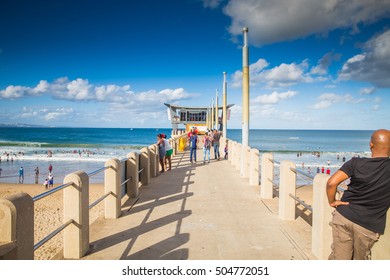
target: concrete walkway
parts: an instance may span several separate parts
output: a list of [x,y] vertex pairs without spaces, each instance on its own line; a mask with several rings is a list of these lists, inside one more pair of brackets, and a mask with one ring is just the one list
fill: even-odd
[[281,222],[272,208],[276,201],[269,201],[270,205],[260,199],[259,187],[249,186],[248,179],[240,177],[239,172],[226,160],[217,161],[212,160],[210,164],[203,164],[202,150],[198,149],[198,162],[190,164],[189,159],[189,150],[174,156],[172,170],[161,174],[152,180],[150,185],[141,187],[140,198],[124,201],[121,218],[114,220],[97,219],[91,226],[91,250],[83,259],[102,260],[134,259],[222,260],[237,259],[242,260],[249,259],[283,260],[298,259],[313,259],[308,249],[311,243],[308,239],[310,227],[307,223],[299,220],[287,223]]

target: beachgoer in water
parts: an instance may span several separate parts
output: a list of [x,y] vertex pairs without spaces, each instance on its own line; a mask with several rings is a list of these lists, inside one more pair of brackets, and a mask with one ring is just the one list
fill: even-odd
[[[386,217],[390,204],[390,183],[389,179],[390,167],[390,131],[385,129],[381,129],[374,132],[369,143],[372,156],[369,158],[353,158],[347,162],[334,174],[329,179],[327,183],[326,189],[329,205],[335,208],[333,215],[332,222],[333,240],[332,251],[328,259],[337,260],[358,260],[371,259],[371,249],[385,231],[386,223]],[[350,181],[340,200],[336,200],[337,186],[350,177]]]
[[38,165],[35,170],[35,184],[38,184],[39,178],[39,170]]
[[320,173],[320,169],[321,168],[317,167],[317,173]]
[[49,171],[49,173],[51,173],[53,169],[53,168],[52,164],[50,164],[48,169]]
[[324,175],[325,170],[324,166],[322,166],[321,170],[321,174],[322,172]]
[[19,183],[23,183],[24,179],[24,171],[23,167],[20,167],[19,172]]
[[164,159],[166,152],[165,148],[165,144],[163,138],[161,134],[158,134],[157,137],[157,141],[159,157],[160,167],[161,165],[161,172],[164,172],[165,169],[164,164]]

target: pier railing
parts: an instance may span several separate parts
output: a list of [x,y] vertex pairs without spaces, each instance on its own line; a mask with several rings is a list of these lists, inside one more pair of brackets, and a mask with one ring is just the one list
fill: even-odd
[[[326,185],[330,175],[324,174],[310,174],[301,170],[297,169],[295,163],[288,161],[276,161],[271,153],[265,153],[260,156],[260,152],[256,149],[248,147],[243,152],[241,143],[227,139],[223,139],[223,143],[227,140],[229,149],[229,161],[240,173],[244,177],[249,179],[250,185],[259,186],[261,199],[268,200],[278,197],[278,215],[281,220],[290,221],[294,221],[297,217],[296,213],[297,205],[301,205],[305,209],[311,212],[312,216],[312,220],[311,224],[312,228],[311,240],[312,252],[318,259],[327,259],[331,251],[332,237],[332,230],[330,225],[334,209],[329,205],[326,193]],[[372,255],[373,259],[390,259],[390,227],[388,227],[385,233],[374,247],[372,251]],[[303,176],[309,180],[313,190],[312,203],[311,205],[297,196],[296,190],[303,186],[297,184],[297,175]],[[338,195],[340,197],[346,188],[345,184],[337,187]],[[278,183],[275,179],[275,165],[279,165],[279,178]],[[387,215],[387,224],[390,224],[390,215]],[[242,164],[242,160],[246,161]]]
[[[63,231],[63,257],[71,259],[79,259],[85,255],[89,247],[90,210],[104,200],[104,218],[109,219],[117,219],[121,214],[121,199],[126,195],[130,198],[138,198],[141,187],[150,184],[150,179],[159,175],[159,159],[158,148],[155,144],[141,149],[139,153],[135,152],[129,153],[125,159],[109,159],[103,167],[89,173],[78,171],[67,175],[62,185],[58,186],[34,197],[24,193],[13,195],[0,200],[0,259],[34,259],[34,252],[59,233]],[[34,244],[34,203],[59,191],[63,191],[63,224],[54,230],[41,240]],[[104,171],[104,194],[93,203],[89,204],[89,178]],[[180,145],[187,142],[179,140],[187,135],[185,134],[173,136],[169,141],[173,149],[173,155],[177,154]]]

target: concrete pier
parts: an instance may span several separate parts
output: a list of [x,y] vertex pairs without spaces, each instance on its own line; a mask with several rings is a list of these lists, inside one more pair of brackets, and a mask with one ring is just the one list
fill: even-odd
[[[82,259],[94,260],[99,259],[180,259],[269,259],[273,260],[312,259],[309,246],[299,239],[310,238],[310,225],[303,221],[297,221],[298,225],[294,226],[299,233],[293,233],[291,225],[282,221],[261,200],[258,184],[250,185],[249,180],[241,177],[238,170],[227,160],[219,161],[212,160],[210,164],[204,164],[202,151],[199,147],[197,157],[199,162],[190,164],[188,151],[180,152],[173,158],[172,170],[154,178],[149,185],[141,186],[138,198],[127,198],[122,205],[122,215],[115,220],[100,219],[90,226],[91,242],[90,251]],[[290,236],[298,236],[294,240]]]

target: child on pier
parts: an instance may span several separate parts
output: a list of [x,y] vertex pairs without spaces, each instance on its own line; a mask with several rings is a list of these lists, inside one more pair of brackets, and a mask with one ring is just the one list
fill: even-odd
[[225,160],[228,159],[228,140],[226,140],[224,150],[225,153],[224,158]]

